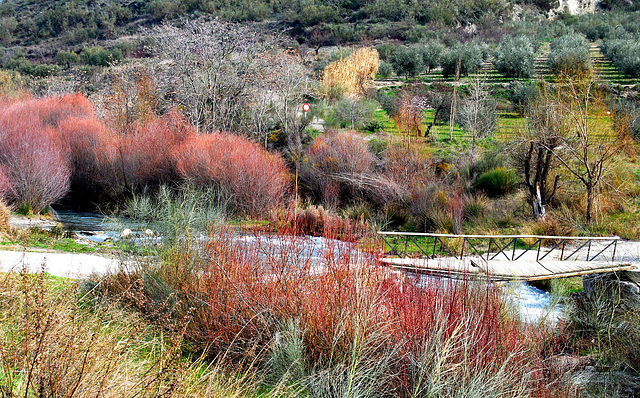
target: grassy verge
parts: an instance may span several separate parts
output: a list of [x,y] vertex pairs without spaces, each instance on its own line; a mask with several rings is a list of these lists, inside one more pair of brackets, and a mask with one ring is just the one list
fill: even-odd
[[0,247],[11,248],[21,248],[62,251],[72,253],[84,253],[95,252],[98,248],[89,245],[80,243],[71,238],[67,238],[59,233],[46,231],[37,228],[33,228],[28,230],[19,232],[0,243]]
[[[256,388],[250,372],[232,378],[224,369],[182,355],[182,339],[179,332],[173,332],[153,326],[140,314],[127,310],[121,306],[121,297],[111,296],[108,300],[96,301],[81,283],[74,281],[50,277],[45,274],[30,275],[4,274],[0,276],[0,318],[0,391],[5,397],[22,396],[126,397],[151,396],[182,397],[186,396],[243,397]],[[173,330],[180,331],[180,325],[174,325]]]

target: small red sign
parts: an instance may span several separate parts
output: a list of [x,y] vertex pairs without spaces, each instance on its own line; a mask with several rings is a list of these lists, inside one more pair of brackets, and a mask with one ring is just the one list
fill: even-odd
[[308,103],[304,103],[302,106],[302,108],[304,112],[308,112],[310,109],[310,104]]

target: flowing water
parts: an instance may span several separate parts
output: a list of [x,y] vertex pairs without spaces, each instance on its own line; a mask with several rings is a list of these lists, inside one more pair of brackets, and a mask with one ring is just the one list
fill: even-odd
[[84,212],[80,212],[69,210],[57,210],[55,218],[57,222],[61,223],[65,229],[74,232],[80,239],[87,239],[96,242],[103,242],[109,240],[115,241],[120,237],[125,229],[130,229],[133,233],[140,234],[144,232],[146,228],[146,224],[129,219],[117,217],[110,217],[95,213]]
[[[114,217],[108,217],[94,213],[79,212],[67,210],[61,210],[57,212],[56,220],[65,226],[67,230],[75,232],[78,237],[98,242],[119,239],[125,229],[130,229],[133,237],[144,236],[149,225],[129,219]],[[549,293],[525,283],[509,283],[502,288],[508,301],[517,309],[525,321],[532,322],[547,320],[554,322],[558,320],[562,313],[562,307],[553,304],[551,297]],[[291,243],[290,238],[284,239],[272,236],[245,236],[237,239],[244,244],[251,245],[272,245],[278,247],[287,246],[287,255],[293,264],[302,259],[308,259],[313,262],[319,264],[326,260],[325,255],[329,247],[338,253],[348,249],[348,243],[316,237],[297,237],[295,243],[296,250],[291,250]]]

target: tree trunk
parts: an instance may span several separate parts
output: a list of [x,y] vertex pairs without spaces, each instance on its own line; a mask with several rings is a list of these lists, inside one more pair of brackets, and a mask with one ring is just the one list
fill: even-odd
[[587,192],[587,203],[586,216],[586,220],[588,224],[591,224],[592,220],[593,205],[594,199],[594,187],[588,184],[586,188]]
[[544,220],[546,217],[546,212],[545,207],[541,193],[539,185],[536,185],[536,190],[535,195],[532,195],[532,206],[534,217],[538,220]]

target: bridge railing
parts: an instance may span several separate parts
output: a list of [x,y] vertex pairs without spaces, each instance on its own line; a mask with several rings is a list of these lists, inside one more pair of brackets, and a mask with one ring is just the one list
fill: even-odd
[[389,232],[378,232],[388,249],[388,253],[398,257],[419,258],[453,257],[457,259],[462,259],[469,256],[486,261],[498,259],[505,259],[509,261],[516,261],[535,250],[536,254],[536,261],[541,261],[553,254],[557,255],[553,259],[563,261],[570,260],[593,261],[601,256],[610,261],[615,261],[616,248],[620,237],[585,237],[530,235],[466,235],[427,233]]

